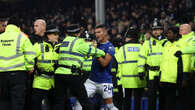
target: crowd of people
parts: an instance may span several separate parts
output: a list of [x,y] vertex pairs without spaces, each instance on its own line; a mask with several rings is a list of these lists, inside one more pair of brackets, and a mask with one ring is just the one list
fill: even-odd
[[[94,2],[90,1],[74,2],[71,8],[63,7],[62,1],[58,1],[53,4],[48,0],[48,5],[37,1],[31,3],[40,4],[34,8],[19,8],[19,4],[14,6],[8,10],[3,9],[6,6],[11,6],[14,4],[3,4],[2,7],[3,12],[0,15],[0,79],[0,107],[4,110],[31,110],[40,110],[44,109],[63,110],[88,110],[101,109],[100,103],[105,109],[112,110],[128,110],[132,109],[139,110],[144,107],[143,100],[143,96],[149,100],[145,107],[149,110],[195,110],[193,103],[195,95],[194,69],[195,37],[194,31],[195,25],[195,14],[192,0],[173,0],[156,2],[155,0],[150,1],[146,0],[135,1],[120,0],[105,1],[106,20],[104,24],[100,24],[95,21],[95,15]],[[101,95],[100,102],[93,104],[89,98],[93,98],[97,93]],[[71,104],[70,97],[74,96],[77,100],[73,108]]]
[[[169,24],[175,24],[175,25],[180,23],[187,22],[193,25],[194,19],[193,4],[190,1],[191,7],[186,4],[191,0],[173,0],[163,1],[159,0],[157,3],[155,0],[150,1],[148,0],[142,0],[138,1],[134,0],[129,1],[127,0],[115,0],[109,1],[111,0],[106,0],[105,2],[106,23],[110,28],[110,36],[118,38],[122,37],[125,34],[127,27],[132,26],[139,29],[140,32],[149,31],[149,30],[154,19],[152,18],[158,18],[163,25],[164,25],[166,30]],[[94,34],[94,28],[96,23],[95,20],[95,1],[83,0],[79,2],[72,3],[70,8],[68,3],[61,1],[52,2],[48,0],[44,2],[32,1],[28,1],[31,3],[21,3],[10,5],[6,4],[5,6],[2,2],[1,8],[2,12],[10,13],[15,15],[20,16],[20,20],[22,24],[22,30],[29,35],[33,34],[33,23],[35,19],[40,18],[45,19],[48,24],[55,24],[59,26],[60,30],[64,31],[64,26],[74,23],[80,23],[86,27],[89,31],[89,32]],[[10,7],[9,10],[5,10],[7,6]]]

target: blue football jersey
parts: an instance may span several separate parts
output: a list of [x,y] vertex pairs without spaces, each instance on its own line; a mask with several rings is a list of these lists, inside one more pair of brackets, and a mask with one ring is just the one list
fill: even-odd
[[112,43],[108,42],[104,43],[99,45],[101,46],[96,47],[102,50],[106,53],[110,54],[112,56],[112,60],[111,61],[106,67],[102,67],[99,61],[95,59],[93,59],[91,70],[90,76],[89,79],[95,82],[100,83],[112,83],[112,76],[111,72],[113,59],[114,58],[115,50],[114,45],[113,47]]

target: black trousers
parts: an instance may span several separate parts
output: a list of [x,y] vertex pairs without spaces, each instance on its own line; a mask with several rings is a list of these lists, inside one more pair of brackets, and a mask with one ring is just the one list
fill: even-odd
[[159,90],[159,84],[158,79],[153,79],[155,80],[150,80],[147,82],[148,90],[146,94],[147,94],[148,100],[148,110],[156,110],[156,103],[158,94],[157,93]]
[[123,102],[122,104],[123,99],[123,95],[122,86],[121,85],[117,87],[118,91],[116,93],[114,90],[113,101],[114,105],[120,110],[122,110],[123,105],[122,107]]
[[26,96],[25,100],[26,98],[25,103],[24,110],[30,110],[33,108],[31,107],[32,101],[32,87],[34,76],[35,73],[31,73],[33,74],[28,74],[27,77],[27,87],[26,92]]
[[181,105],[181,106],[180,110],[195,110],[195,106],[194,102],[195,98],[194,100],[195,96],[195,84],[194,86],[195,82],[195,78],[189,80],[185,80],[185,85],[181,88],[179,90],[179,102]]
[[[11,110],[22,110],[24,109],[25,99],[26,82],[27,77],[27,73],[23,71],[15,71],[11,72],[4,72],[6,73],[1,72],[0,75],[0,80],[1,86],[0,88],[2,92],[3,98],[0,99],[2,103],[0,103],[0,109],[3,110],[7,110],[7,108],[9,108]],[[5,106],[7,103],[9,107],[6,107]],[[1,105],[1,104],[6,103],[5,105]]]
[[131,101],[133,95],[134,97],[134,110],[140,110],[141,108],[141,99],[144,89],[142,88],[133,88],[135,89],[129,88],[125,88],[125,95],[124,102],[125,106],[124,104],[124,110],[131,110]]
[[177,101],[176,93],[177,89],[176,88],[176,84],[170,83],[160,83],[159,96],[159,110],[176,110],[176,99]]
[[54,102],[53,101],[54,99],[53,98],[54,96],[53,89],[49,90],[45,90],[34,88],[33,87],[32,96],[32,110],[51,110],[52,107]]
[[83,108],[83,110],[94,110],[93,106],[89,100],[88,96],[83,83],[83,79],[82,76],[65,75],[55,75],[55,90],[54,88],[55,92],[54,109],[52,110],[64,110],[66,109],[64,105],[64,100],[67,99],[68,99],[68,97],[66,93],[67,90],[69,89],[72,95],[76,97],[79,101],[81,105]]

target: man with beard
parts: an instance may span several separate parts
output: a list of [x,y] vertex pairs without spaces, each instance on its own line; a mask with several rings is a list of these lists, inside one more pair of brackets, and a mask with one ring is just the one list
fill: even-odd
[[162,52],[163,47],[167,41],[162,34],[163,32],[163,26],[159,23],[157,19],[155,17],[155,19],[152,26],[152,37],[148,40],[145,41],[142,46],[139,54],[138,65],[138,71],[140,74],[141,75],[146,75],[147,77],[147,84],[148,92],[147,90],[149,100],[148,103],[148,110],[156,110],[156,101],[158,90],[159,83],[160,67],[159,67],[161,62]]

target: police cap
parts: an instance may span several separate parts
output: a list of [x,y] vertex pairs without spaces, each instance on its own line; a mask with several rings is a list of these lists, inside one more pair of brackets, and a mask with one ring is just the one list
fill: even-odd
[[73,24],[66,27],[66,32],[69,33],[79,33],[81,29],[79,25],[77,24]]
[[152,25],[152,29],[163,29],[163,27],[160,22],[159,22],[157,18],[155,18],[153,24]]
[[131,26],[127,32],[126,36],[127,38],[131,38],[138,39],[138,33],[137,29],[135,29],[132,27]]
[[60,32],[56,25],[52,24],[50,26],[49,24],[46,28],[46,33],[45,31],[46,34],[53,33],[59,33]]

